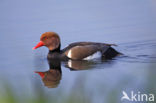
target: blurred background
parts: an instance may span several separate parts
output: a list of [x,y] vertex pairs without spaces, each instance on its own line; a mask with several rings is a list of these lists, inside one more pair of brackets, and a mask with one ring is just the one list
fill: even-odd
[[[0,103],[78,103],[127,103],[130,101],[121,101],[122,91],[126,91],[128,94],[131,91],[144,93],[148,94],[151,93],[156,95],[156,40],[156,1],[152,0],[95,0],[97,1],[89,0],[79,0],[77,1],[69,0],[6,0],[0,0],[0,45]],[[33,71],[49,71],[49,66],[46,57],[48,52],[47,48],[43,47],[33,51],[32,49],[40,39],[41,34],[48,31],[52,31],[56,32],[60,35],[62,44],[61,45],[62,49],[72,42],[83,41],[88,41],[110,43],[114,43],[119,46],[114,48],[123,53],[124,55],[104,63],[94,63],[94,68],[80,71],[72,71],[63,65],[61,66],[62,72],[61,80],[56,88],[49,88],[45,86],[40,76]]]

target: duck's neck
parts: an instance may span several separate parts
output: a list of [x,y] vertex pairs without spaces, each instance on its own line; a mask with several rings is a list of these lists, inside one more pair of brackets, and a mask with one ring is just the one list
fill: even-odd
[[49,53],[60,52],[62,51],[60,49],[61,45],[59,45],[59,47],[53,50],[49,50]]

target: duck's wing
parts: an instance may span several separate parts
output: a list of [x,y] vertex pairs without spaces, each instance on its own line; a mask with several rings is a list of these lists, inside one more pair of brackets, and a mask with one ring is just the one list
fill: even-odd
[[98,51],[99,51],[98,47],[94,45],[85,45],[83,46],[75,46],[66,51],[65,54],[68,58],[76,60],[81,60],[91,55],[92,55]]
[[[117,46],[114,44],[107,44],[103,43],[87,42],[75,42],[77,43],[73,43],[68,46],[61,51],[63,51],[63,55],[64,53],[68,58],[76,60],[81,60],[89,57],[90,56],[94,56],[92,55],[100,52],[100,55],[105,58],[108,59],[106,58],[111,59],[113,57],[114,57],[118,54],[119,54],[116,50],[111,47],[112,46]],[[99,57],[99,54],[98,55]]]

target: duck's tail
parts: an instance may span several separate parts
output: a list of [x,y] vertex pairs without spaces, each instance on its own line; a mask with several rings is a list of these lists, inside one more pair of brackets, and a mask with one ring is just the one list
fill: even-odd
[[110,47],[103,53],[104,58],[107,59],[111,59],[117,56],[122,55],[123,55],[123,54],[115,50],[114,48]]

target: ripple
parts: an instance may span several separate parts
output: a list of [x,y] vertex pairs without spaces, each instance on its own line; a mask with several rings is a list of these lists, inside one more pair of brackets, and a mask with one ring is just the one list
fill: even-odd
[[140,63],[156,63],[156,52],[155,54],[156,48],[156,41],[154,40],[150,40],[146,41],[142,41],[134,42],[130,42],[122,44],[120,44],[121,48],[121,52],[125,55],[123,55],[117,58],[120,61],[128,62],[133,63],[139,62]]

